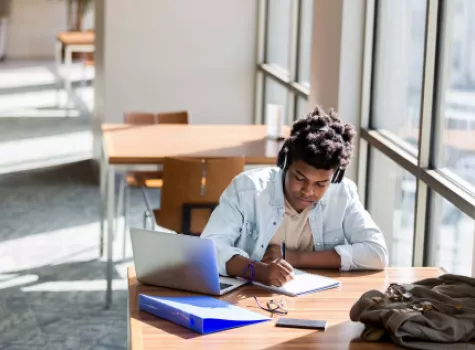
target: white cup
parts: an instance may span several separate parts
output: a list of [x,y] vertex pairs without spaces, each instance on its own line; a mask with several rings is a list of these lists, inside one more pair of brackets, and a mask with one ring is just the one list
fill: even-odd
[[283,106],[275,104],[267,104],[266,113],[267,137],[271,139],[276,139],[276,140],[284,138],[284,125]]

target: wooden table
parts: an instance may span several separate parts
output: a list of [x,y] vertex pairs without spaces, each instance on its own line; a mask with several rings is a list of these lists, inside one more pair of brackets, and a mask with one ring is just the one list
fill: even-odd
[[275,164],[275,158],[283,143],[266,139],[266,125],[189,125],[179,124],[145,125],[141,126],[122,124],[104,124],[102,128],[105,143],[108,151],[109,163],[114,164],[158,164],[163,162],[165,157],[177,156],[196,157],[245,157],[246,164]]
[[249,286],[242,287],[222,297],[222,299],[240,306],[270,316],[268,313],[256,307],[253,296],[257,296],[262,304],[272,298],[285,298],[289,312],[286,317],[292,318],[323,319],[328,321],[328,329],[324,332],[312,330],[275,328],[275,320],[263,323],[206,335],[200,335],[180,326],[138,310],[137,297],[139,293],[162,296],[192,295],[192,293],[182,292],[170,289],[143,285],[136,281],[134,268],[128,267],[128,338],[130,348],[134,350],[145,349],[174,349],[183,348],[195,350],[206,349],[328,349],[336,350],[341,349],[364,350],[380,349],[389,350],[401,348],[391,343],[369,343],[359,339],[364,325],[349,320],[349,311],[352,306],[364,292],[371,289],[384,290],[392,282],[404,283],[441,275],[443,271],[437,268],[390,268],[382,272],[357,272],[319,271],[318,273],[337,279],[342,283],[340,288],[293,298],[273,295],[261,288]]
[[[112,239],[114,232],[115,175],[117,171],[136,170],[144,169],[144,165],[154,165],[156,170],[166,157],[172,157],[176,156],[201,158],[220,157],[244,157],[246,165],[275,164],[276,156],[282,145],[282,141],[275,141],[266,139],[266,126],[260,125],[150,125],[102,124],[103,140],[101,158],[101,173],[100,188],[101,196],[100,225],[101,241],[104,233],[104,218],[107,211],[107,230],[108,234],[107,247],[107,279],[106,306],[110,307],[112,295],[111,287],[113,270],[112,255]],[[286,135],[291,131],[286,127]]]

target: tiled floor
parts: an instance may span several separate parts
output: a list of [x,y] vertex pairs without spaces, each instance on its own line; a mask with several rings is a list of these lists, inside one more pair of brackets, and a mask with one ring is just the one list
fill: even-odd
[[[92,88],[77,83],[75,107],[67,110],[58,106],[53,98],[56,78],[51,62],[21,63],[0,63],[0,349],[124,349],[126,344],[126,297],[125,270],[131,263],[130,243],[124,260],[122,256],[122,229],[116,238],[114,246],[115,266],[113,305],[109,310],[104,309],[105,261],[99,258],[99,224],[98,219],[99,193],[95,175],[89,160],[92,149],[90,118]],[[132,225],[140,226],[144,206],[139,192],[131,192]]]

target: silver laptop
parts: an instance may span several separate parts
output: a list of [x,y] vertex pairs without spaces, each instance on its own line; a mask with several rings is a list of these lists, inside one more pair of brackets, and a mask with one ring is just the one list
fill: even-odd
[[208,239],[180,234],[131,228],[131,239],[137,279],[142,283],[190,291],[199,293],[215,295],[222,295],[231,291],[248,282],[247,281],[234,278],[219,276],[217,260],[214,242]]

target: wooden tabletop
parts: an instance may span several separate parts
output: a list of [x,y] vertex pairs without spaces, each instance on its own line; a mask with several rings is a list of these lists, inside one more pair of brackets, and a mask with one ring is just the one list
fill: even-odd
[[275,328],[276,315],[272,321],[205,335],[200,335],[180,326],[138,310],[138,293],[163,296],[194,295],[170,289],[143,285],[137,282],[134,268],[128,268],[129,311],[128,320],[130,328],[131,349],[188,349],[193,350],[204,349],[208,350],[215,349],[337,349],[369,350],[376,349],[392,350],[400,348],[390,343],[372,343],[360,341],[359,337],[363,329],[363,324],[349,321],[349,311],[352,306],[363,293],[371,289],[384,290],[392,282],[403,283],[440,275],[444,272],[437,268],[390,268],[381,272],[356,272],[320,271],[316,272],[336,279],[341,282],[341,287],[334,289],[293,298],[272,294],[258,287],[244,286],[220,298],[224,300],[256,312],[269,316],[269,313],[257,308],[253,296],[257,296],[262,304],[271,299],[285,299],[289,312],[287,318],[324,319],[328,321],[328,329],[324,332],[312,330],[281,328]]
[[[169,124],[140,126],[123,124],[103,124],[102,127],[105,149],[110,164],[153,164],[162,163],[165,157],[181,156],[186,157],[245,157],[246,164],[274,164],[278,152],[282,146],[282,142],[266,139],[266,126],[262,125],[187,125]],[[285,130],[287,136],[290,130],[287,126]]]
[[62,32],[58,34],[57,39],[66,45],[92,45],[94,42],[95,36],[95,32],[89,31],[79,31],[75,32]]

